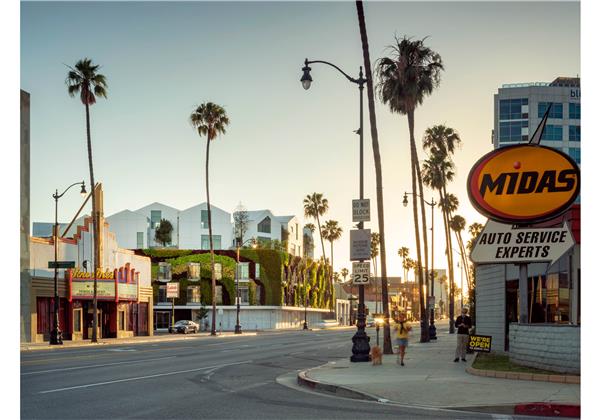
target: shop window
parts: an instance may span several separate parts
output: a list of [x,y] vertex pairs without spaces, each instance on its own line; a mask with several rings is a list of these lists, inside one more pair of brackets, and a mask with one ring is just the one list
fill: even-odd
[[248,305],[249,303],[249,292],[248,287],[244,287],[239,287],[240,305]]
[[200,286],[188,286],[187,289],[187,303],[200,303],[201,301],[201,295]]
[[78,332],[78,333],[82,332],[82,327],[81,323],[82,315],[82,309],[75,309],[73,312],[73,332]]
[[239,263],[238,268],[238,279],[244,279],[242,280],[249,279],[249,263]]
[[125,331],[125,311],[123,310],[119,310],[118,313],[118,320],[119,330],[123,331],[124,329]]

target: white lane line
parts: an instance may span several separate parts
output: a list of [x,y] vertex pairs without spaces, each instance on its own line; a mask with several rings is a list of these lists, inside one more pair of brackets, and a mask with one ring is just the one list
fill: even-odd
[[96,383],[63,388],[49,390],[43,391],[38,392],[38,394],[42,394],[58,392],[77,389],[86,388],[104,385],[147,379],[166,376],[199,371],[204,370],[242,364],[251,363],[252,359],[247,361],[202,367],[194,369],[170,372],[159,374],[136,377]]
[[57,372],[75,370],[100,367],[119,365],[126,364],[143,363],[141,362],[160,360],[174,358],[178,356],[168,356],[166,357],[152,358],[127,361],[120,362],[106,363],[108,364],[89,365],[81,366],[65,368],[61,368],[46,370],[29,372],[21,373],[21,376]]

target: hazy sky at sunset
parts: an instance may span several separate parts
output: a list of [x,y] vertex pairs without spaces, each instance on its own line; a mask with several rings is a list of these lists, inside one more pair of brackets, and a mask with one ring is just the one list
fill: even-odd
[[[205,200],[204,177],[205,142],[188,124],[189,113],[201,102],[212,101],[224,106],[232,122],[227,132],[211,146],[211,202],[231,213],[240,201],[250,210],[268,208],[278,215],[303,215],[302,200],[307,193],[321,192],[329,199],[330,211],[324,218],[338,220],[345,232],[334,248],[335,268],[349,267],[349,230],[351,226],[351,200],[358,197],[358,121],[358,89],[329,67],[313,64],[313,86],[306,92],[299,82],[304,58],[332,61],[355,77],[362,58],[355,3],[49,3],[21,3],[21,88],[31,93],[31,221],[53,221],[53,192],[81,179],[89,182],[85,136],[85,115],[80,100],[68,97],[65,84],[66,66],[86,56],[101,64],[109,83],[108,100],[101,99],[90,109],[96,180],[104,184],[105,216],[126,209],[135,210],[155,200],[183,210]],[[469,205],[465,186],[469,168],[483,154],[492,149],[493,95],[503,83],[550,81],[557,76],[575,76],[580,73],[580,41],[579,4],[574,2],[456,3],[376,3],[366,2],[365,10],[372,62],[383,55],[396,34],[428,39],[426,44],[441,54],[445,67],[440,88],[416,110],[416,134],[419,144],[425,128],[442,123],[458,130],[465,144],[456,153],[457,178],[449,189],[462,203],[458,212],[470,223],[485,220]],[[392,114],[379,102],[376,107],[383,168],[388,275],[402,275],[398,247],[407,246],[414,252],[412,210],[402,206],[402,193],[411,190],[407,117]],[[365,226],[377,231],[375,181],[368,116],[365,111],[365,196],[371,198],[373,219]],[[59,203],[63,221],[80,207],[80,195],[71,191]],[[436,269],[445,267],[443,241],[435,242]],[[443,223],[436,212],[436,238],[442,239]]]

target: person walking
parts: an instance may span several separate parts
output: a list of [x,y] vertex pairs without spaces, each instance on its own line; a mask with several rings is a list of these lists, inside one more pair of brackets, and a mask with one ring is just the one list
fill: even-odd
[[472,326],[471,318],[467,315],[468,311],[468,307],[463,307],[461,315],[456,318],[455,325],[457,329],[457,342],[454,362],[458,362],[460,357],[462,361],[466,362],[466,351],[469,335],[469,331]]
[[404,367],[404,359],[406,347],[408,346],[408,336],[409,332],[412,328],[407,322],[405,313],[401,312],[395,325],[394,329],[396,332],[396,344],[398,347],[398,354],[397,363]]

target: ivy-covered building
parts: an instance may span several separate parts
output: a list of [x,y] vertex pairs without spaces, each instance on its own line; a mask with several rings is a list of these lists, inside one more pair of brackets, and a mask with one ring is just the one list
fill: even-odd
[[[244,329],[292,328],[301,326],[304,321],[305,308],[309,323],[335,317],[335,293],[330,280],[330,267],[320,262],[293,256],[280,250],[243,248],[240,252],[239,279],[238,283],[241,309],[240,323]],[[206,250],[175,250],[144,249],[135,251],[139,255],[151,257],[154,298],[155,329],[166,329],[174,320],[192,320],[200,323],[203,328],[210,322],[212,302],[210,253]],[[218,310],[217,326],[224,330],[233,330],[236,320],[236,250],[215,250],[216,299]],[[179,283],[179,295],[175,298],[167,297],[167,283]]]

